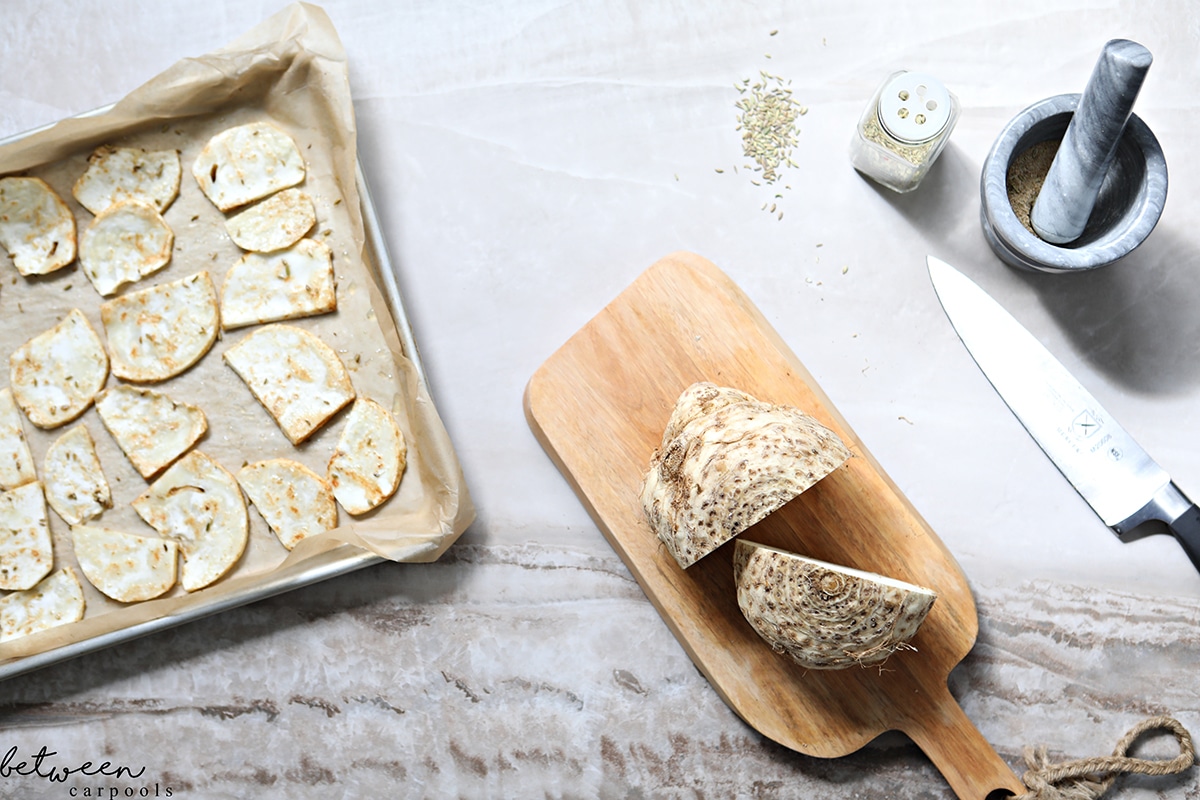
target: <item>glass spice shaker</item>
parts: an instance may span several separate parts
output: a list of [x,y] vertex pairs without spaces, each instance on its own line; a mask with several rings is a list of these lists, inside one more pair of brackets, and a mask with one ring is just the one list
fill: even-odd
[[882,84],[864,111],[851,144],[850,153],[853,166],[868,177],[897,192],[907,192],[916,188],[946,144],[959,114],[958,100],[940,81],[930,75],[902,70],[891,74]]

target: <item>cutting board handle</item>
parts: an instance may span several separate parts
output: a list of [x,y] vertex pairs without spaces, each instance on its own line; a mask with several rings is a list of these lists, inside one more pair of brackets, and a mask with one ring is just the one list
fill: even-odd
[[929,699],[928,712],[912,719],[904,730],[930,759],[940,771],[960,800],[997,800],[1006,796],[1027,793],[1027,789],[975,726],[946,687],[940,687]]

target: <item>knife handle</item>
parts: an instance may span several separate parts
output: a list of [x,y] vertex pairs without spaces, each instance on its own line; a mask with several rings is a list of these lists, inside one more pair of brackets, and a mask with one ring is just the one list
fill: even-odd
[[1200,571],[1200,507],[1190,503],[1188,508],[1174,520],[1169,522],[1168,526],[1171,532],[1179,542],[1197,570]]

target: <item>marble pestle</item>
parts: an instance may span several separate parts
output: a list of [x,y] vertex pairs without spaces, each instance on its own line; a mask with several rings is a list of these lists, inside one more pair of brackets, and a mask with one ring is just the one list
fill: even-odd
[[1032,210],[1031,223],[1038,236],[1052,244],[1064,244],[1075,241],[1085,228],[1152,59],[1151,53],[1143,45],[1127,40],[1115,39],[1106,43],[1082,94]]

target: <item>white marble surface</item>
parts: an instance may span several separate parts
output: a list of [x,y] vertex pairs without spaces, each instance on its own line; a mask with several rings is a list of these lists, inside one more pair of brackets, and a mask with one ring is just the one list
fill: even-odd
[[[59,768],[103,761],[146,770],[136,779],[0,775],[0,796],[59,798],[118,787],[182,797],[720,797],[951,798],[943,780],[908,740],[889,735],[847,759],[812,760],[765,741],[730,712],[693,666],[531,435],[520,410],[523,385],[542,360],[652,262],[677,248],[695,251],[717,263],[750,295],[960,562],[978,597],[979,645],[951,677],[951,688],[988,739],[1015,766],[1024,744],[1047,743],[1056,754],[1099,755],[1146,713],[1171,712],[1200,733],[1200,694],[1193,679],[1200,650],[1200,576],[1167,537],[1120,545],[1043,457],[974,366],[938,306],[922,264],[930,252],[969,273],[1036,333],[1185,488],[1200,498],[1200,237],[1200,163],[1194,131],[1200,123],[1200,8],[1193,3],[974,2],[696,3],[515,2],[330,2],[325,6],[348,49],[362,155],[433,390],[479,508],[479,519],[438,564],[380,566],[0,684],[0,744],[28,758],[45,746]],[[1082,276],[1019,275],[994,258],[979,227],[978,170],[999,128],[1029,102],[1082,88],[1103,42],[1120,36],[1144,43],[1156,57],[1135,109],[1162,141],[1171,181],[1165,213],[1149,242],[1120,265]],[[115,100],[174,61],[222,46],[283,6],[259,1],[44,3],[9,0],[0,5],[0,137]],[[959,96],[963,113],[947,149],[917,192],[899,197],[857,176],[845,152],[860,111],[880,80],[898,67],[935,73]],[[733,84],[764,69],[786,78],[807,110],[784,190],[752,185],[741,164]],[[1179,779],[1123,781],[1117,796],[1187,798],[1199,792],[1192,773]],[[783,220],[760,210],[764,200],[778,203]]]

